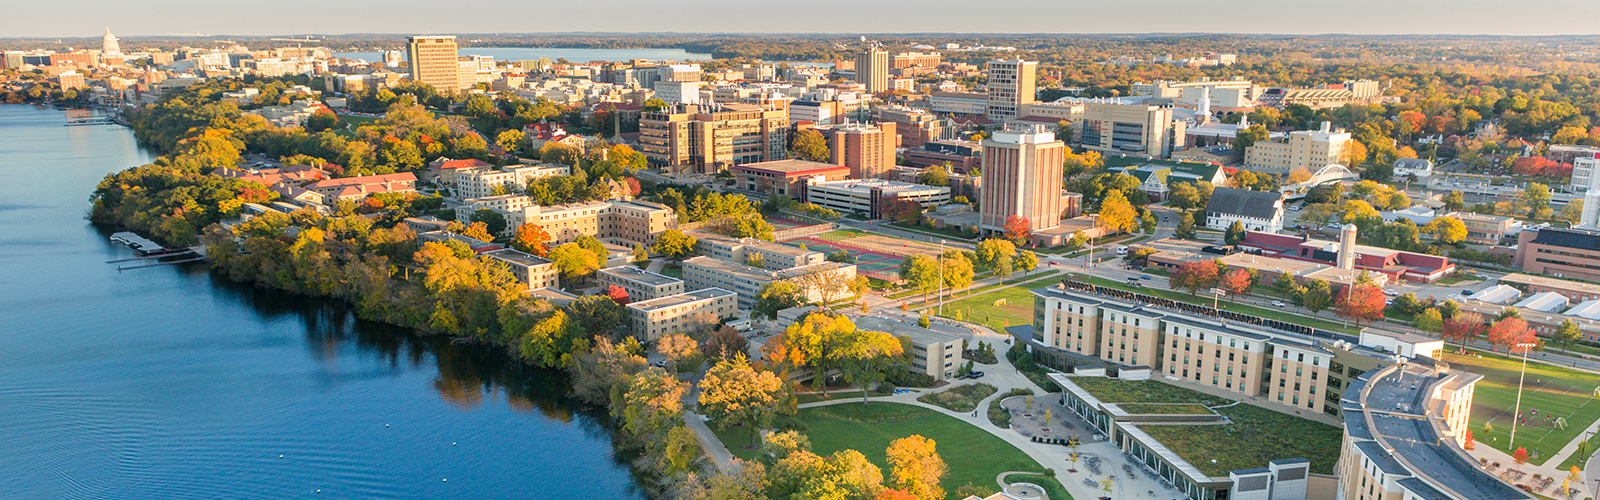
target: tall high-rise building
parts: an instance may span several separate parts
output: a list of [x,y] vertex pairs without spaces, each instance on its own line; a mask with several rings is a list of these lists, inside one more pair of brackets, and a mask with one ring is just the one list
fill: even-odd
[[988,99],[986,116],[991,120],[998,121],[1016,118],[1023,105],[1035,102],[1035,90],[1037,67],[1037,62],[1013,59],[1009,60],[992,60],[988,62],[987,95]]
[[110,31],[107,25],[102,42],[102,56],[121,56],[120,46],[118,40]]
[[895,154],[897,141],[896,124],[891,121],[873,125],[865,124],[851,124],[834,126],[825,132],[832,155],[832,163],[850,167],[852,177],[859,179],[875,179],[880,178],[895,167]]
[[857,82],[866,86],[869,92],[875,94],[892,89],[888,73],[891,62],[889,53],[875,44],[856,56],[857,58],[855,68]]
[[980,198],[980,227],[985,232],[1003,232],[1006,220],[1013,215],[1024,217],[1030,222],[1030,231],[1059,227],[1063,207],[1061,194],[1065,145],[1042,127],[1036,126],[1003,129],[994,133],[992,139],[983,141],[982,169],[984,182]]
[[407,54],[411,79],[416,82],[432,85],[438,92],[452,92],[460,89],[459,69],[457,51],[457,44],[454,36],[409,36]]

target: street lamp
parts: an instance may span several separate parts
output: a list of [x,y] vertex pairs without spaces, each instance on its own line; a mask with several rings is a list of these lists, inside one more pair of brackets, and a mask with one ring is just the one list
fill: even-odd
[[1509,450],[1515,451],[1514,445],[1518,423],[1521,419],[1520,406],[1520,400],[1522,395],[1523,383],[1525,376],[1527,358],[1529,351],[1537,344],[1531,343],[1519,343],[1512,346],[1515,348],[1522,348],[1524,352],[1521,374],[1519,376],[1519,383],[1514,416],[1508,446]]
[[[1227,295],[1228,291],[1220,288],[1211,288],[1210,291],[1214,298],[1213,308],[1215,311],[1218,307],[1219,297]],[[1221,317],[1220,312],[1217,316]]]

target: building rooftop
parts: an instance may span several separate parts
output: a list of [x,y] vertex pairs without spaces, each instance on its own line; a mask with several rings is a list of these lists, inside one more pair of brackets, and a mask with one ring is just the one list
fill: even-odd
[[1543,292],[1532,295],[1515,304],[1515,307],[1530,309],[1546,312],[1558,312],[1565,309],[1570,302],[1566,297],[1556,292]]
[[849,172],[849,167],[835,164],[794,159],[779,160],[738,165],[731,168],[737,171],[741,170],[746,171],[784,175],[786,176],[795,175],[822,174],[838,171]]
[[851,317],[857,328],[863,330],[885,332],[898,337],[902,336],[907,337],[915,344],[926,345],[952,342],[960,339],[960,337],[931,330],[916,325],[874,316],[855,316]]
[[683,261],[683,265],[694,265],[737,276],[741,276],[754,281],[773,281],[791,278],[815,272],[833,270],[854,265],[835,262],[826,262],[780,270],[771,270],[753,267],[739,263],[728,262],[705,256],[698,256]]
[[1221,213],[1261,219],[1274,219],[1281,207],[1279,203],[1282,197],[1281,193],[1274,191],[1258,191],[1246,190],[1223,187],[1216,187],[1206,207],[1206,213]]
[[642,283],[656,287],[682,282],[682,280],[641,269],[633,266],[619,266],[600,270],[598,272],[628,280]]
[[644,301],[630,303],[627,307],[646,311],[650,311],[682,305],[729,296],[735,296],[735,292],[713,287],[675,295]]
[[1499,278],[1499,283],[1505,283],[1536,286],[1560,290],[1565,290],[1600,295],[1600,284],[1572,281],[1543,276],[1515,273]]
[[519,264],[530,266],[548,264],[552,264],[552,261],[538,256],[512,249],[503,249],[484,253],[483,255]]

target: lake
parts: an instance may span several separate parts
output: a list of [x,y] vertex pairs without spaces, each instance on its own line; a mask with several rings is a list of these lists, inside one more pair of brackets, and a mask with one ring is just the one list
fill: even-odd
[[82,499],[483,498],[645,498],[626,464],[631,458],[613,448],[613,429],[601,412],[570,400],[564,375],[524,366],[495,351],[359,320],[340,305],[229,282],[194,264],[121,271],[105,261],[133,257],[131,249],[106,240],[111,230],[86,222],[87,198],[104,175],[151,160],[127,128],[103,125],[66,127],[62,111],[23,105],[0,105],[0,173],[12,180],[0,184],[0,475],[0,498]]
[[[538,60],[545,57],[553,61],[563,58],[573,62],[608,61],[627,61],[635,59],[685,61],[711,59],[711,53],[691,53],[681,49],[653,48],[625,49],[557,48],[505,48],[483,47],[463,47],[458,50],[460,55],[471,55],[492,56],[498,61]],[[371,62],[381,61],[381,52],[335,52],[334,56],[347,58],[362,59]]]

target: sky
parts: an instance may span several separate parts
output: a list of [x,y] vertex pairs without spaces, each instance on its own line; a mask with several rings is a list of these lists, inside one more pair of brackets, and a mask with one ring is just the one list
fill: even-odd
[[108,25],[117,36],[163,36],[175,34],[251,35],[380,33],[411,34],[574,32],[899,33],[932,32],[989,33],[1121,33],[1182,32],[1302,34],[1466,34],[1527,35],[1600,34],[1600,0],[1348,0],[1338,1],[1272,0],[960,0],[814,0],[782,2],[739,0],[286,0],[241,2],[236,0],[70,0],[68,9],[53,2],[5,0],[0,17],[0,37],[98,37]]

